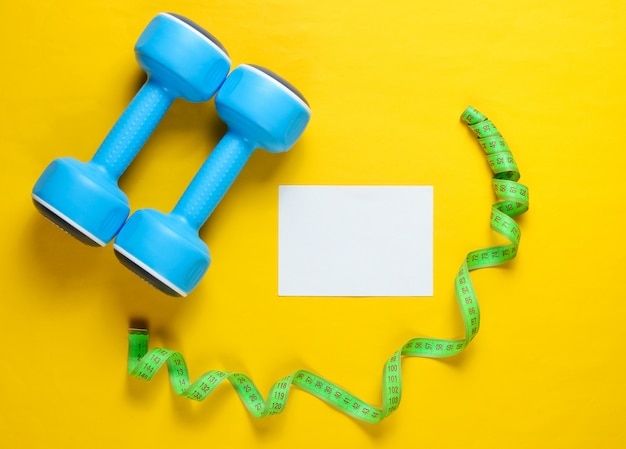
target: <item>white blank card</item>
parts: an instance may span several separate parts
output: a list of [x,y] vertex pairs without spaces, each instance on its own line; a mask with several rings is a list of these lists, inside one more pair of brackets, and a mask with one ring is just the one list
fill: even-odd
[[279,197],[278,295],[286,296],[433,296],[433,186],[279,186]]

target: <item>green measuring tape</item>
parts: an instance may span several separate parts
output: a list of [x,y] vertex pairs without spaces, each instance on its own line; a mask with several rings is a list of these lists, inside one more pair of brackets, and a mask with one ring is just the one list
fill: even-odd
[[509,244],[476,250],[468,254],[455,278],[455,292],[465,328],[465,338],[452,340],[428,338],[414,338],[407,342],[388,359],[384,366],[382,384],[382,408],[369,404],[328,380],[307,370],[299,370],[279,380],[272,386],[265,400],[249,377],[240,373],[217,370],[207,372],[191,383],[185,361],[181,354],[173,350],[162,348],[148,350],[149,336],[147,329],[129,329],[128,374],[134,377],[149,381],[165,363],[169,373],[170,383],[176,394],[193,400],[202,401],[225,380],[229,381],[247,409],[255,417],[260,418],[281,413],[285,408],[291,386],[295,386],[315,396],[355,419],[369,423],[378,423],[395,411],[400,404],[402,391],[401,360],[403,356],[437,358],[451,357],[463,351],[478,332],[480,323],[479,307],[469,271],[496,266],[512,260],[516,255],[520,238],[520,229],[513,217],[528,211],[528,188],[518,182],[520,174],[506,141],[491,121],[476,109],[468,107],[460,117],[476,134],[494,174],[492,181],[497,200],[492,206],[490,224],[493,230],[507,239]]

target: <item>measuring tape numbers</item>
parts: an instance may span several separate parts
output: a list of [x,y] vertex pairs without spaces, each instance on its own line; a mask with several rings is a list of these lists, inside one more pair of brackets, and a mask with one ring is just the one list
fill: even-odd
[[163,365],[167,366],[171,386],[176,394],[197,401],[205,400],[223,381],[228,380],[251,415],[260,418],[281,413],[285,408],[291,387],[295,386],[322,400],[352,418],[369,423],[378,423],[399,408],[402,392],[402,378],[401,361],[403,357],[445,358],[456,355],[465,349],[478,332],[480,324],[480,313],[477,299],[470,275],[473,270],[497,266],[513,259],[516,255],[521,235],[519,227],[514,218],[528,210],[528,188],[518,182],[520,175],[517,165],[505,140],[492,122],[478,110],[468,106],[460,118],[476,135],[493,173],[492,183],[497,200],[491,207],[490,228],[508,240],[508,244],[471,251],[464,260],[455,278],[455,294],[464,325],[465,338],[452,340],[420,337],[412,339],[395,352],[384,364],[382,383],[382,406],[378,407],[364,401],[332,382],[308,370],[299,370],[275,382],[265,399],[249,377],[241,373],[218,370],[208,371],[191,383],[184,357],[176,351],[163,348],[148,349],[149,334],[146,329],[130,328],[128,338],[128,375],[148,381],[153,378]]

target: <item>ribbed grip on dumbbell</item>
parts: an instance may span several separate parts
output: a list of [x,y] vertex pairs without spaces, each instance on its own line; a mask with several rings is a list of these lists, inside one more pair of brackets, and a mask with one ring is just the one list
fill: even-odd
[[229,131],[221,140],[212,152],[195,176],[171,213],[184,217],[193,228],[199,229],[208,218],[226,193],[245,165],[254,149],[254,145]]
[[173,101],[173,97],[161,86],[154,81],[148,80],[135,96],[109,133],[92,159],[94,163],[103,166],[110,175],[115,179],[119,178],[129,165],[152,133]]

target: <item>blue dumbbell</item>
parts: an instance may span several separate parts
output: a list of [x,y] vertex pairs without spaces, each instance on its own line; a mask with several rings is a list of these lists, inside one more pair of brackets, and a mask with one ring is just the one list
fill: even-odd
[[208,269],[211,260],[207,245],[200,239],[198,232],[228,190],[255,149],[263,148],[271,152],[284,152],[291,148],[302,134],[309,121],[311,112],[307,102],[297,89],[277,75],[261,67],[250,65],[240,65],[230,74],[215,97],[216,110],[221,118],[228,126],[228,131],[208,157],[170,214],[166,214],[153,209],[141,209],[132,214],[117,236],[113,246],[117,257],[124,265],[157,288],[171,296],[185,296],[193,290]]
[[84,243],[94,246],[104,246],[113,239],[126,220],[130,212],[128,199],[118,186],[118,179],[137,154],[174,100],[179,97],[191,102],[201,102],[209,100],[225,80],[231,65],[230,59],[224,47],[210,34],[186,18],[173,13],[160,13],[150,22],[139,38],[135,46],[136,57],[140,65],[148,74],[147,80],[107,136],[91,160],[85,163],[69,157],[56,159],[45,169],[33,188],[32,195],[35,206],[50,220],[64,230]]

